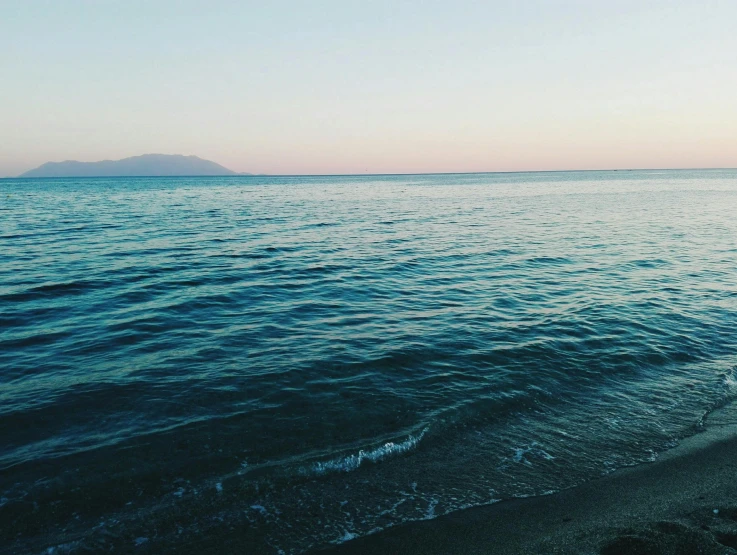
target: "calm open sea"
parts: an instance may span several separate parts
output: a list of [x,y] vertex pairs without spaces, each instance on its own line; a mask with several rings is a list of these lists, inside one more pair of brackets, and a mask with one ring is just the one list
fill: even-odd
[[651,459],[682,437],[699,432],[711,410],[737,397],[737,170],[330,177],[32,179],[0,181],[0,552],[58,553],[113,550],[146,552],[228,546],[250,553],[298,553],[402,523],[509,498],[554,492],[622,467]]

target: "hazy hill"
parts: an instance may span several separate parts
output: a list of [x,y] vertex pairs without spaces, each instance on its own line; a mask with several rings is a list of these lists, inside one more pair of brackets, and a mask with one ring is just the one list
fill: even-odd
[[21,177],[90,177],[125,176],[206,176],[235,175],[236,173],[214,162],[193,156],[154,154],[146,154],[118,160],[107,160],[96,162],[80,162],[76,161],[48,162],[19,176]]

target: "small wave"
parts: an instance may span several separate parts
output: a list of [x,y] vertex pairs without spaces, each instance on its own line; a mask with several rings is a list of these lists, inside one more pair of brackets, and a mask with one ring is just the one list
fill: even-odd
[[563,257],[540,256],[536,257],[528,258],[524,263],[537,265],[544,264],[569,264],[572,262],[569,258]]
[[737,392],[737,365],[723,375],[722,378],[723,385],[727,393],[731,395]]
[[356,538],[360,536],[359,535],[353,532],[346,530],[345,530],[343,535],[339,538],[332,543],[340,544],[351,540]]
[[356,454],[352,454],[331,460],[314,463],[310,469],[312,473],[320,474],[320,475],[332,472],[349,472],[357,469],[366,461],[375,463],[390,457],[405,453],[415,448],[429,429],[425,428],[416,436],[411,435],[405,440],[399,443],[391,442],[386,443],[369,451],[361,450]]
[[703,429],[711,414],[720,409],[732,403],[737,397],[737,366],[733,366],[728,370],[724,372],[720,375],[720,379],[721,394],[717,397],[715,401],[711,403],[701,416],[696,424],[696,429]]
[[513,462],[524,464],[531,467],[534,464],[528,459],[531,457],[551,461],[556,458],[542,448],[538,442],[533,441],[530,445],[522,447],[514,448],[514,454],[512,457]]

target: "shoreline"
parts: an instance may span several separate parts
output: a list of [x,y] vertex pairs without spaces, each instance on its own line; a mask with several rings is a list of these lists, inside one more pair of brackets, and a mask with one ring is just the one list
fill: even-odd
[[494,504],[461,510],[430,520],[406,523],[314,552],[333,555],[383,553],[432,554],[559,554],[644,555],[693,553],[720,554],[737,553],[737,427],[732,411],[721,409],[709,415],[709,425],[704,431],[683,440],[675,447],[660,454],[654,462],[623,468],[570,489],[544,496],[505,500]]

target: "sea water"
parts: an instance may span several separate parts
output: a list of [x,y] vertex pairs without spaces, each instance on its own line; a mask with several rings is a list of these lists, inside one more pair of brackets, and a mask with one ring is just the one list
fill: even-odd
[[555,492],[625,466],[644,462],[708,424],[708,412],[733,401],[737,389],[737,170],[708,170],[388,176],[59,179],[0,180],[0,545],[10,552],[156,551],[235,546],[248,553],[300,553],[410,521],[510,498]]

